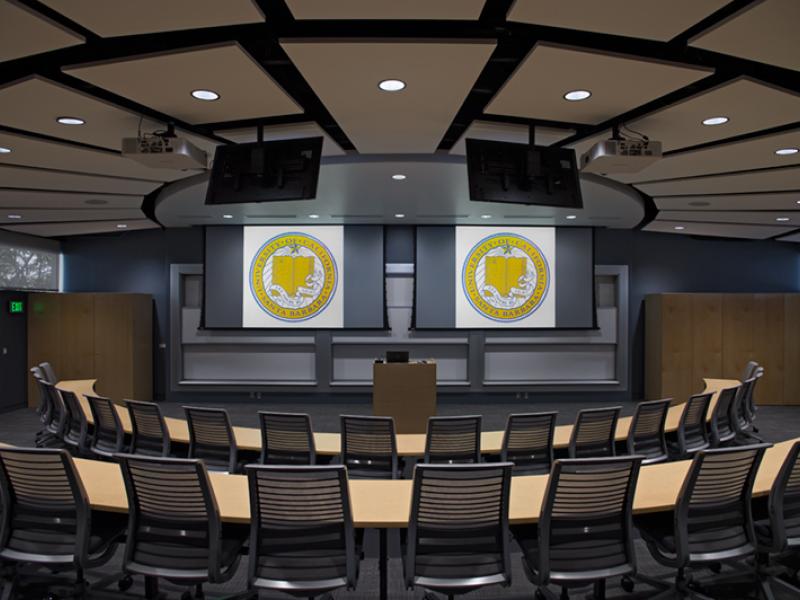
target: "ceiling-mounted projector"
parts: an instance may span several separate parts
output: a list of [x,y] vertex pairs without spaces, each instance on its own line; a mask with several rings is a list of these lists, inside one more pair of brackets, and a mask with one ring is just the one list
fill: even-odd
[[618,173],[637,173],[662,158],[662,143],[645,139],[631,139],[613,138],[596,143],[591,149],[582,155],[580,163],[582,172],[599,174]]
[[123,138],[122,143],[122,155],[152,168],[157,168],[181,170],[194,169],[205,169],[207,165],[207,157],[206,152],[198,148],[186,139],[176,136],[174,132],[174,128],[170,125],[166,131],[160,131],[152,133],[140,133],[137,137]]

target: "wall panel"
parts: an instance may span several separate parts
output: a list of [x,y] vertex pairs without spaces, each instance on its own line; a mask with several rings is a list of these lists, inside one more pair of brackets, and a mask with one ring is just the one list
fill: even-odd
[[763,294],[756,294],[754,298],[753,333],[754,360],[758,361],[765,369],[765,373],[756,387],[755,401],[768,404],[785,404],[784,391],[785,363],[785,298],[779,295]]
[[692,365],[691,390],[700,390],[703,386],[703,378],[711,378],[716,377],[723,371],[723,353],[722,330],[723,325],[722,296],[718,294],[695,294],[691,296],[692,312]]
[[784,394],[784,404],[800,405],[800,295],[786,295],[784,305],[784,357],[785,373],[783,390]]

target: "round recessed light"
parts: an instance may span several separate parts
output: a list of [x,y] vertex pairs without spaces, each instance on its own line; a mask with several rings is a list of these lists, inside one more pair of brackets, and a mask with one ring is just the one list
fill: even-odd
[[319,215],[317,214],[310,214],[307,216],[311,219],[318,219],[319,217]]
[[781,222],[787,222],[791,219],[788,217],[778,217],[777,216],[776,221]]
[[492,218],[492,215],[488,214],[483,214],[479,216],[481,217],[479,218],[484,219],[488,219]]
[[587,90],[574,90],[568,92],[564,94],[564,99],[568,101],[579,101],[587,99],[591,96],[591,92]]
[[800,151],[800,149],[793,147],[789,147],[787,148],[783,148],[775,150],[775,154],[781,156],[786,156],[796,154]]
[[208,101],[214,101],[220,98],[219,94],[211,90],[200,89],[196,89],[191,92],[192,97],[199,100]]
[[7,147],[4,147],[0,146],[0,154],[7,154],[12,152],[12,149]]
[[394,215],[396,219],[397,218],[401,219],[405,217],[405,214],[401,213],[397,213]]
[[62,116],[57,118],[57,122],[64,125],[81,125],[85,124],[85,120],[77,117]]
[[223,219],[233,219],[233,215],[231,214],[223,214]]
[[729,118],[724,116],[717,116],[713,117],[710,117],[703,120],[701,124],[708,126],[713,126],[725,124],[729,121]]
[[674,230],[678,230],[678,231],[686,229],[685,228],[685,226],[679,225],[673,227]]
[[8,214],[7,217],[8,219],[12,219],[17,220],[22,219],[22,216],[18,214]]
[[379,82],[378,86],[381,90],[389,92],[395,92],[403,90],[406,86],[406,83],[404,81],[397,79],[387,79]]
[[127,224],[118,224],[115,226],[119,229],[123,229],[127,228]]
[[577,216],[575,215],[567,215],[565,218],[568,220],[573,220],[577,219]]
[[401,181],[406,179],[408,177],[404,174],[394,174],[393,176],[392,174],[392,179],[397,181]]

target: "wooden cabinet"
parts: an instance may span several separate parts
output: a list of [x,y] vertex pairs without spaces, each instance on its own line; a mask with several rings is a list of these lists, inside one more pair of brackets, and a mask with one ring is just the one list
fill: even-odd
[[650,399],[669,397],[683,399],[703,389],[703,377],[739,379],[747,361],[756,360],[765,368],[765,375],[757,387],[756,400],[762,404],[800,404],[800,294],[659,294],[647,296],[645,301],[646,397]]
[[[125,398],[151,400],[153,395],[152,296],[144,294],[79,293],[33,293],[29,295],[28,328],[28,367],[44,361],[51,363],[60,379],[98,379],[97,390],[99,394],[116,399]],[[30,380],[28,391],[29,407],[38,404],[38,394]]]

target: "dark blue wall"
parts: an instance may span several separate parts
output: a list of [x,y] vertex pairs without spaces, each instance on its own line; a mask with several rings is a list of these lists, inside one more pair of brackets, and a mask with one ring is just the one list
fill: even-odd
[[[622,230],[597,230],[595,238],[595,264],[628,265],[630,281],[631,387],[628,394],[603,394],[603,401],[619,401],[643,397],[644,361],[643,302],[646,294],[671,292],[800,292],[800,248],[795,244],[770,241],[695,239],[687,236]],[[203,259],[203,238],[201,229],[171,229],[69,238],[63,242],[65,291],[138,292],[153,294],[155,306],[154,357],[155,388],[157,397],[173,397],[168,391],[168,351],[159,345],[168,343],[169,321],[169,265],[173,263],[200,263]],[[391,262],[413,262],[414,244],[414,227],[387,227],[386,236],[386,259]]]

